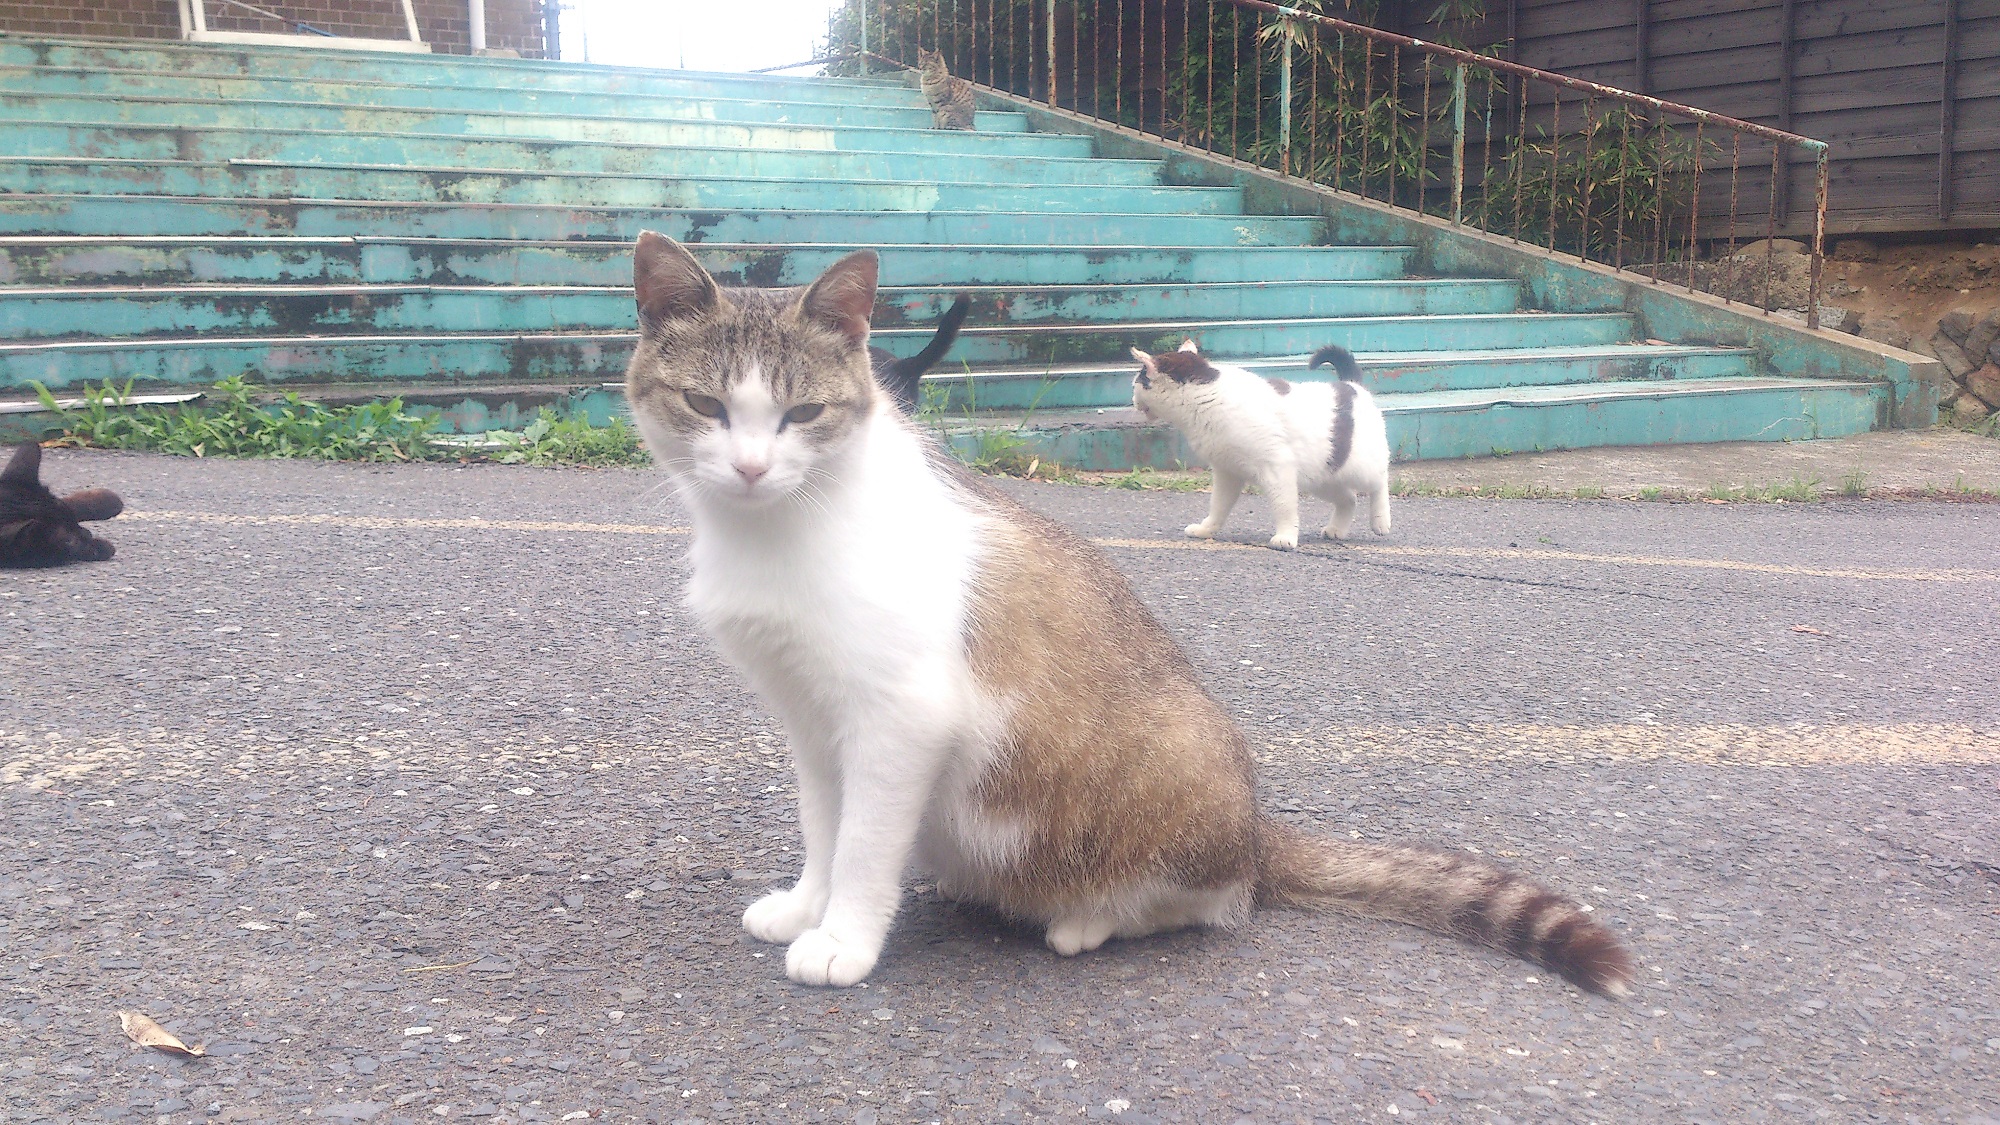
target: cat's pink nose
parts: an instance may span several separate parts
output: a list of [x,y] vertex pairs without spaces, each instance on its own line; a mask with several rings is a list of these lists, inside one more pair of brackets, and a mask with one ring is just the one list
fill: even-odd
[[747,485],[753,485],[768,472],[768,466],[754,463],[736,462],[733,467],[740,478],[744,480]]

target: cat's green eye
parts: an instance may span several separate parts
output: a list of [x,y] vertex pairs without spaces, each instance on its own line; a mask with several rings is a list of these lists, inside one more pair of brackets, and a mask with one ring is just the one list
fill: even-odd
[[704,416],[727,423],[726,409],[720,401],[709,396],[686,392],[684,396],[690,408]]
[[793,407],[783,415],[786,424],[801,424],[808,423],[820,416],[824,409],[824,404],[810,403]]

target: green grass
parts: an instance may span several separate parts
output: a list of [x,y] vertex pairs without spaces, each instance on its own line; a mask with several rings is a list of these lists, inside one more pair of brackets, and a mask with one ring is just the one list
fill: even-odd
[[1795,475],[1785,483],[1766,486],[1766,498],[1776,501],[1799,503],[1817,501],[1820,497],[1820,479],[1816,477],[1806,478]]
[[440,417],[410,411],[400,398],[330,407],[289,392],[265,399],[253,385],[233,377],[217,384],[198,402],[168,406],[130,406],[131,383],[83,389],[81,406],[63,410],[44,386],[35,386],[43,407],[60,416],[64,442],[85,447],[150,451],[195,457],[316,459],[350,461],[490,461],[545,465],[639,465],[649,462],[635,431],[620,418],[601,428],[544,407],[533,422],[520,431],[495,431],[464,437],[439,435]]
[[1047,376],[1017,424],[1004,426],[987,425],[978,415],[976,385],[967,366],[963,388],[962,425],[954,428],[951,418],[951,389],[941,383],[920,384],[920,401],[915,417],[932,428],[943,445],[959,460],[980,473],[1072,482],[1077,479],[1075,471],[1056,461],[1043,459],[1025,430],[1043,398],[1057,383]]
[[1843,476],[1839,491],[1841,496],[1853,498],[1864,498],[1868,495],[1867,484],[1868,473],[1864,470],[1857,468],[1850,471]]
[[1105,487],[1128,490],[1152,490],[1182,492],[1203,492],[1211,486],[1211,477],[1207,474],[1175,475],[1171,476],[1162,474],[1149,467],[1142,466],[1123,474],[1110,475],[1100,478],[1095,482]]

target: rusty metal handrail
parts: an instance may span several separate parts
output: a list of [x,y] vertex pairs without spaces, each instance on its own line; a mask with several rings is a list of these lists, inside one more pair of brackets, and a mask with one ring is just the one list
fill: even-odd
[[[1790,149],[1813,159],[1817,183],[1805,311],[1808,328],[1817,328],[1824,253],[1829,146],[1821,141],[1725,115],[1264,0],[1159,0],[1135,6],[1107,0],[848,0],[860,29],[856,59],[909,68],[919,47],[943,51],[953,72],[988,87],[1378,202],[1463,224],[1661,283],[1670,265],[1693,290],[1699,246],[1725,244],[1735,264],[1746,177],[1767,174],[1763,294],[1751,303],[1775,311],[1775,243]],[[1703,177],[1711,161],[1710,189],[1727,172],[1728,209],[1704,210]],[[1582,95],[1582,121],[1564,129],[1564,92]],[[1769,147],[1769,168],[1745,163],[1745,147]],[[1504,87],[1515,106],[1495,121],[1496,92]],[[1483,89],[1484,112],[1471,103],[1473,75]],[[1548,93],[1544,125],[1530,91]],[[1720,296],[1735,301],[1733,263]]]

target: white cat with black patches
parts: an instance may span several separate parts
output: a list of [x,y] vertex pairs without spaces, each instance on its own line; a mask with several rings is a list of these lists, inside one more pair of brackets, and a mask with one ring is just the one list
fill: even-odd
[[[1037,928],[1060,955],[1188,925],[1242,925],[1256,906],[1296,906],[1397,919],[1527,957],[1601,993],[1623,993],[1633,976],[1629,955],[1585,907],[1475,856],[1365,843],[1313,833],[1260,812],[1249,745],[1118,570],[1094,546],[1002,494],[946,456],[872,378],[867,343],[878,274],[873,254],[848,255],[803,290],[722,289],[678,243],[649,232],[638,240],[634,276],[641,332],[627,375],[628,398],[645,441],[676,486],[693,522],[688,603],[698,621],[783,725],[796,766],[804,865],[797,883],[750,903],[741,921],[753,938],[787,945],[786,973],[799,983],[852,986],[873,971],[896,913],[906,870],[925,870],[946,897],[985,904]],[[632,668],[641,696],[658,689]]]
[[1390,533],[1389,472],[1390,454],[1383,417],[1371,394],[1358,384],[1359,372],[1350,352],[1331,344],[1312,356],[1310,369],[1331,362],[1339,378],[1333,384],[1260,377],[1241,367],[1210,363],[1189,339],[1177,352],[1154,355],[1132,349],[1142,366],[1134,382],[1134,404],[1143,414],[1172,423],[1212,468],[1213,486],[1208,518],[1185,529],[1189,537],[1211,538],[1220,530],[1245,487],[1255,484],[1275,509],[1276,526],[1270,547],[1296,549],[1299,531],[1299,493],[1309,493],[1333,503],[1334,512],[1322,531],[1330,539],[1344,539],[1352,523],[1358,497],[1369,498],[1371,528],[1379,535]]

